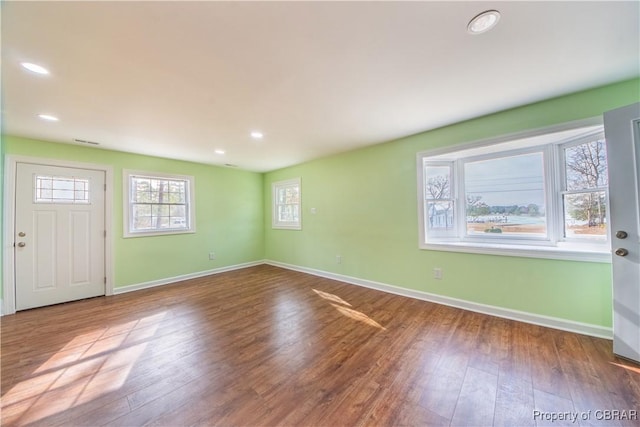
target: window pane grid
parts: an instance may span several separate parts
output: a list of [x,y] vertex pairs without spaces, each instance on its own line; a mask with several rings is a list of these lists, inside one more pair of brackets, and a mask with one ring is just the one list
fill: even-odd
[[455,226],[454,218],[455,208],[453,200],[442,199],[437,201],[430,201],[426,203],[427,221],[427,231],[446,230],[454,230]]
[[594,137],[592,140],[578,144],[566,145],[563,151],[564,157],[563,172],[565,177],[563,191],[560,192],[562,200],[563,228],[563,238],[571,240],[589,239],[601,241],[607,241],[607,227],[606,212],[608,188],[608,176],[606,152],[606,144],[603,138]]
[[42,203],[90,204],[89,184],[89,180],[80,178],[70,177],[43,176],[39,175],[35,177],[35,203]]
[[434,163],[423,161],[424,171],[425,225],[427,236],[450,237],[455,236],[457,227],[456,222],[457,215],[456,210],[456,205],[453,193],[453,163],[449,162],[436,162]]
[[132,215],[131,232],[161,230],[165,231],[190,229],[188,200],[188,180],[184,180],[147,177],[131,176],[130,181],[131,185],[130,202]]
[[599,192],[589,192],[568,194],[563,197],[565,237],[570,238],[589,238],[602,240],[606,240],[606,192],[603,191]]
[[297,222],[299,217],[298,204],[284,204],[278,206],[278,220],[281,222]]
[[425,167],[425,198],[429,200],[451,200],[451,188],[452,182],[451,175],[452,173],[450,165],[441,166],[439,165],[427,165]]
[[598,139],[592,141],[571,146],[564,149],[565,166],[565,188],[568,190],[580,190],[602,188],[608,185],[607,161],[606,156],[606,145],[604,139]]
[[286,181],[276,182],[272,183],[273,195],[273,213],[272,224],[274,228],[282,228],[299,229],[301,225],[300,179],[294,179]]
[[297,187],[287,187],[279,189],[278,193],[277,202],[279,204],[299,204],[299,192]]

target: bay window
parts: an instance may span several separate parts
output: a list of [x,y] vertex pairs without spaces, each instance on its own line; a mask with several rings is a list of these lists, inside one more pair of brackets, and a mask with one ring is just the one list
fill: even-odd
[[420,234],[420,248],[429,249],[536,257],[606,261],[608,257],[607,205],[608,201],[606,147],[601,125],[590,125],[519,137],[503,138],[464,146],[433,150],[418,154]]

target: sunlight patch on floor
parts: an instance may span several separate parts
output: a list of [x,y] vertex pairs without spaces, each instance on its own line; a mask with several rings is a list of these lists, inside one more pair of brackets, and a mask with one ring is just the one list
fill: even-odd
[[370,317],[363,313],[350,308],[335,304],[330,304],[339,311],[343,315],[357,321],[362,322],[371,326],[378,328],[382,330],[386,330],[386,328],[381,325]]
[[344,300],[338,296],[337,295],[325,292],[319,290],[313,289],[314,292],[321,297],[327,300],[337,303],[345,305],[351,307],[352,305]]
[[611,364],[625,369],[635,373],[640,374],[640,369],[639,367],[622,364],[620,363],[610,362]]
[[3,396],[2,401],[3,422],[11,422],[21,424],[31,423],[87,403],[99,397],[122,387],[129,376],[132,369],[154,335],[166,313],[164,312],[107,328],[78,335],[36,369],[30,377],[19,383]]
[[326,300],[343,315],[352,319],[383,330],[387,329],[365,314],[352,308],[352,305],[337,295],[315,289],[312,289],[317,295]]

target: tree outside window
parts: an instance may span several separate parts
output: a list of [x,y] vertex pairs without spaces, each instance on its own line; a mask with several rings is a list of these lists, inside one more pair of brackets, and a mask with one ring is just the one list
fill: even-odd
[[505,244],[520,246],[529,251],[531,247],[552,246],[589,251],[605,251],[603,244],[607,241],[607,201],[608,193],[606,145],[601,127],[594,126],[588,129],[546,134],[517,140],[504,140],[499,143],[475,146],[432,155],[420,154],[420,160],[422,165],[421,240],[426,246],[431,243],[470,246]]
[[124,170],[127,199],[127,208],[125,212],[125,237],[131,237],[149,235],[185,233],[195,232],[194,197],[194,178],[190,176],[184,176],[130,171]]
[[606,143],[604,139],[598,139],[567,147],[564,151],[565,167],[565,190],[563,196],[563,200],[565,220],[565,236],[574,238],[587,237],[605,239],[606,235],[606,200],[608,181],[606,151]]

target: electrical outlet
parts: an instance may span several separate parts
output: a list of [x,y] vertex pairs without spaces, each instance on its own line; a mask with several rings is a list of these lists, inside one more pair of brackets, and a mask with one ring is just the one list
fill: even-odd
[[433,269],[433,275],[434,279],[441,280],[443,277],[443,273],[442,268],[441,268],[438,267]]
[[209,260],[214,260],[216,259],[216,255],[215,252],[210,252],[209,255]]
[[337,264],[341,264],[342,262],[342,256],[340,255],[336,255],[336,260]]

